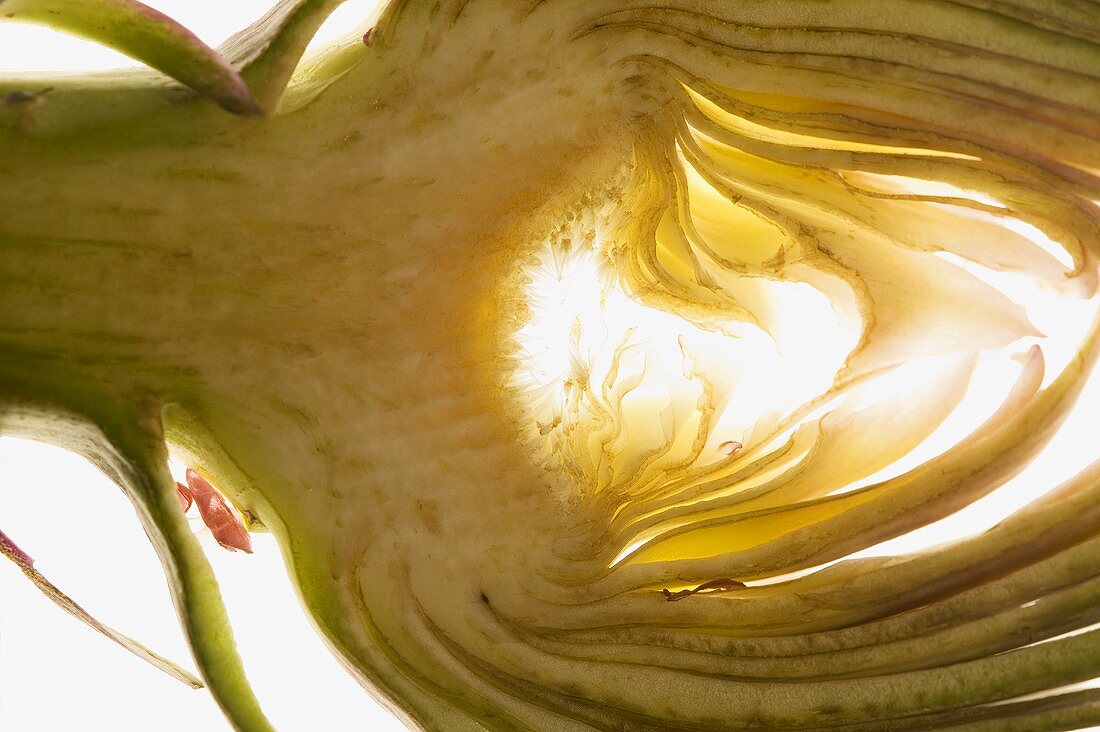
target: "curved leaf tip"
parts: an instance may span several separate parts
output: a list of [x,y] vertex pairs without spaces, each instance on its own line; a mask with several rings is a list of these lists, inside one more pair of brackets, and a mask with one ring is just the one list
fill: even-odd
[[91,40],[114,49],[171,77],[230,112],[242,115],[258,115],[262,112],[239,73],[219,54],[186,28],[162,13],[136,0],[0,0],[0,18],[44,25],[66,33]]

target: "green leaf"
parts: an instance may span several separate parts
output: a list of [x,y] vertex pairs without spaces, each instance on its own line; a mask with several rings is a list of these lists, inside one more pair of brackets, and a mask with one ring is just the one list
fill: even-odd
[[263,713],[246,677],[216,578],[208,561],[179,508],[175,482],[167,468],[167,451],[163,436],[159,405],[154,402],[142,403],[127,403],[118,421],[103,417],[99,422],[110,443],[110,451],[100,450],[91,458],[124,487],[138,509],[147,533],[153,542],[164,565],[178,613],[202,676],[222,710],[237,729],[246,732],[267,732],[274,729]]
[[344,0],[283,0],[257,22],[228,39],[219,49],[224,57],[240,70],[260,109],[268,113],[273,111],[305,49],[323,22]]
[[234,113],[245,115],[259,114],[259,110],[248,88],[236,70],[219,54],[200,40],[196,35],[165,15],[135,0],[0,0],[0,17],[10,20],[42,24],[63,32],[88,39],[117,50],[162,72]]

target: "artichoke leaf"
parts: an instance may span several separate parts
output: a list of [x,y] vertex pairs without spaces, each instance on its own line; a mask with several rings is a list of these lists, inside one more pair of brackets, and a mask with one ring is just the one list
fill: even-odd
[[61,31],[90,39],[115,49],[162,72],[233,113],[246,115],[258,113],[258,108],[246,84],[224,58],[181,25],[166,16],[136,0],[3,0],[0,4],[0,18],[14,21],[41,23]]

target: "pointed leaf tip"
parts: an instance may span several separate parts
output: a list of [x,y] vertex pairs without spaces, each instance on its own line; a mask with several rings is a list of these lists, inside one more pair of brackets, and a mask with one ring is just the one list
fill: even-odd
[[33,558],[25,552],[0,529],[0,553],[9,558],[21,567],[33,567],[34,563]]
[[193,502],[193,499],[191,494],[187,487],[181,483],[177,482],[176,485],[177,497],[182,511],[185,513],[189,510]]

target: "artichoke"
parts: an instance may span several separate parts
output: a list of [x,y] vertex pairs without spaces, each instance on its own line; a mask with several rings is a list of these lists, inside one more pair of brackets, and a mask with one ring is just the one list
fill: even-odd
[[[1057,484],[1033,484],[1027,505],[976,533],[890,551],[886,542],[927,533],[1017,478],[1060,430],[1097,359],[1096,260],[1100,242],[1100,8],[1072,0],[392,0],[350,41],[302,53],[337,0],[286,1],[217,49],[135,0],[0,0],[0,15],[100,40],[146,63],[147,68],[91,75],[0,79],[0,432],[58,444],[85,456],[125,489],[164,565],[202,680],[238,730],[271,729],[243,675],[214,576],[184,517],[168,454],[187,463],[230,544],[248,540],[244,530],[273,532],[310,614],[349,670],[423,729],[1068,729],[1100,723],[1099,692],[1057,690],[1100,674],[1100,463],[1094,435],[1080,442],[1086,467]],[[0,551],[29,568],[11,540]],[[982,391],[986,409],[965,411]]]

